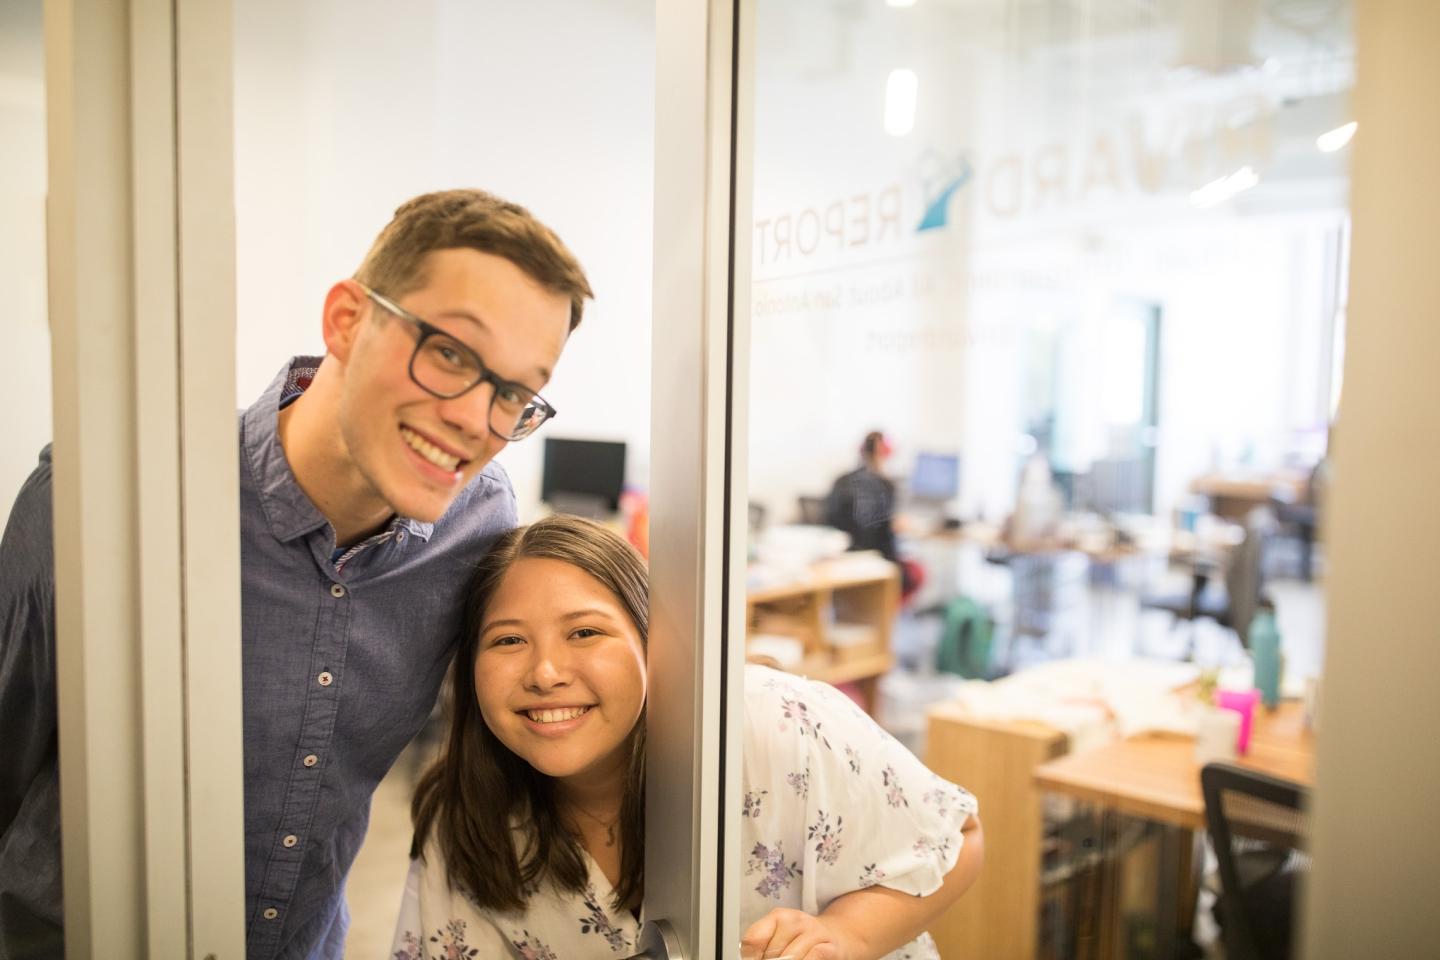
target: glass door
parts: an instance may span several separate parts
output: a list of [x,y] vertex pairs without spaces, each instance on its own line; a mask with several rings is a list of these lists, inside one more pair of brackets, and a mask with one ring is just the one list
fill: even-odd
[[[58,588],[70,600],[60,626],[61,776],[66,782],[66,935],[72,954],[241,956],[256,923],[284,923],[283,904],[247,913],[242,798],[236,406],[247,407],[288,357],[324,352],[319,315],[327,286],[352,274],[370,241],[401,201],[430,189],[477,185],[527,205],[570,242],[589,271],[597,296],[545,395],[562,414],[528,445],[513,443],[504,456],[522,523],[558,508],[546,435],[574,450],[625,451],[608,509],[643,544],[646,500],[652,512],[656,641],[651,665],[662,732],[654,740],[648,914],[671,918],[690,956],[713,951],[724,914],[712,824],[719,815],[722,706],[716,653],[723,603],[724,512],[729,292],[730,120],[692,125],[730,93],[733,7],[666,3],[663,22],[648,2],[546,3],[484,10],[457,0],[399,14],[392,5],[189,2],[118,7],[80,1],[47,6],[50,152],[50,317],[55,343],[57,487]],[[367,837],[349,877],[352,956],[371,956],[388,948],[408,860],[409,788],[388,778],[380,783]],[[651,313],[668,319],[654,350],[664,359],[665,423],[651,428]],[[414,778],[434,743],[418,742],[390,773]],[[656,63],[657,34],[664,29],[669,50],[687,49],[708,65],[697,75],[687,54]],[[657,92],[674,137],[657,146]],[[110,548],[143,558],[137,565],[106,563]],[[303,847],[305,839],[278,831],[277,850]],[[106,508],[80,511],[80,497],[101,498]],[[657,219],[654,197],[663,189],[670,202]]]

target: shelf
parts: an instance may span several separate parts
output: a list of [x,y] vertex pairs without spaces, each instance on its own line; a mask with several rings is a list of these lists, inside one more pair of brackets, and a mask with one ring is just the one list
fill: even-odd
[[888,651],[807,671],[809,677],[832,685],[875,677],[888,673],[894,668],[895,662],[893,654]]

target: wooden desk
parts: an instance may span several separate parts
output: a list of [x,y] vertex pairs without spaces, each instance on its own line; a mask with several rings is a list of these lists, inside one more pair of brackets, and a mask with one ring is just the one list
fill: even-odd
[[[1145,818],[1191,830],[1204,830],[1204,808],[1193,738],[1173,736],[1138,736],[1050,761],[1035,770],[1035,780],[1043,790],[1067,795],[1133,816]],[[1262,707],[1256,715],[1249,753],[1235,761],[1238,765],[1308,785],[1314,784],[1314,735],[1303,727],[1303,708],[1297,703],[1284,701],[1272,715]]]
[[1033,779],[1034,767],[1068,750],[1068,737],[1047,724],[1021,721],[989,721],[977,718],[954,704],[940,704],[929,709],[925,764],[939,776],[968,788],[979,800],[987,853],[985,866],[972,889],[929,928],[942,957],[1032,960],[1036,957],[1040,897],[1041,845],[1044,827],[1041,792]]
[[[866,710],[873,715],[877,699],[879,678],[894,669],[891,637],[899,609],[900,575],[897,565],[879,559],[862,565],[844,560],[813,565],[806,578],[789,583],[752,590],[747,593],[747,633],[780,632],[800,640],[805,658],[793,671],[830,684],[853,682],[859,686]],[[841,648],[834,643],[835,627],[868,630],[871,638],[861,645]]]
[[1278,471],[1265,473],[1214,473],[1198,476],[1190,484],[1190,491],[1210,498],[1213,513],[1228,519],[1242,521],[1252,508],[1268,503],[1274,493],[1279,492],[1291,502],[1302,502],[1308,499],[1308,477],[1292,471]]
[[[1205,828],[1204,804],[1200,781],[1200,765],[1194,758],[1194,738],[1156,735],[1134,737],[1053,760],[1037,767],[1034,778],[1040,789],[1093,804],[1107,811],[1162,824],[1154,901],[1157,931],[1165,932],[1155,947],[1157,958],[1174,956],[1178,943],[1189,938],[1198,887],[1194,861],[1195,833]],[[1260,708],[1255,720],[1248,753],[1234,762],[1270,775],[1314,785],[1314,735],[1304,728],[1302,706],[1288,701],[1272,713]],[[1120,939],[1117,931],[1101,925],[1090,945],[1097,956],[1112,956]]]

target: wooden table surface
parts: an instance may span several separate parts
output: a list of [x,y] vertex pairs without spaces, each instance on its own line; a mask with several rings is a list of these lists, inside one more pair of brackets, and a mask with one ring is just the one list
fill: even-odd
[[[1061,757],[1036,768],[1035,779],[1041,789],[1106,806],[1126,814],[1196,830],[1204,828],[1204,804],[1192,737],[1168,735],[1142,735]],[[1286,701],[1273,712],[1258,707],[1248,753],[1236,759],[1236,764],[1307,785],[1314,785],[1314,735],[1304,727],[1302,705]]]

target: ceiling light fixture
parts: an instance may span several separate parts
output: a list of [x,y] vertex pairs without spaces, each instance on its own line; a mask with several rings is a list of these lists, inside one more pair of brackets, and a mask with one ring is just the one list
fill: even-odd
[[887,133],[896,137],[902,137],[910,133],[914,126],[918,81],[917,75],[912,70],[900,68],[891,71],[887,79],[884,118],[884,127]]
[[1230,174],[1208,183],[1191,193],[1189,199],[1192,206],[1198,208],[1207,208],[1224,202],[1241,192],[1257,185],[1260,178],[1251,166],[1247,165]]
[[1317,147],[1321,152],[1332,153],[1341,149],[1350,142],[1358,128],[1358,122],[1352,121],[1318,136],[1316,140]]

